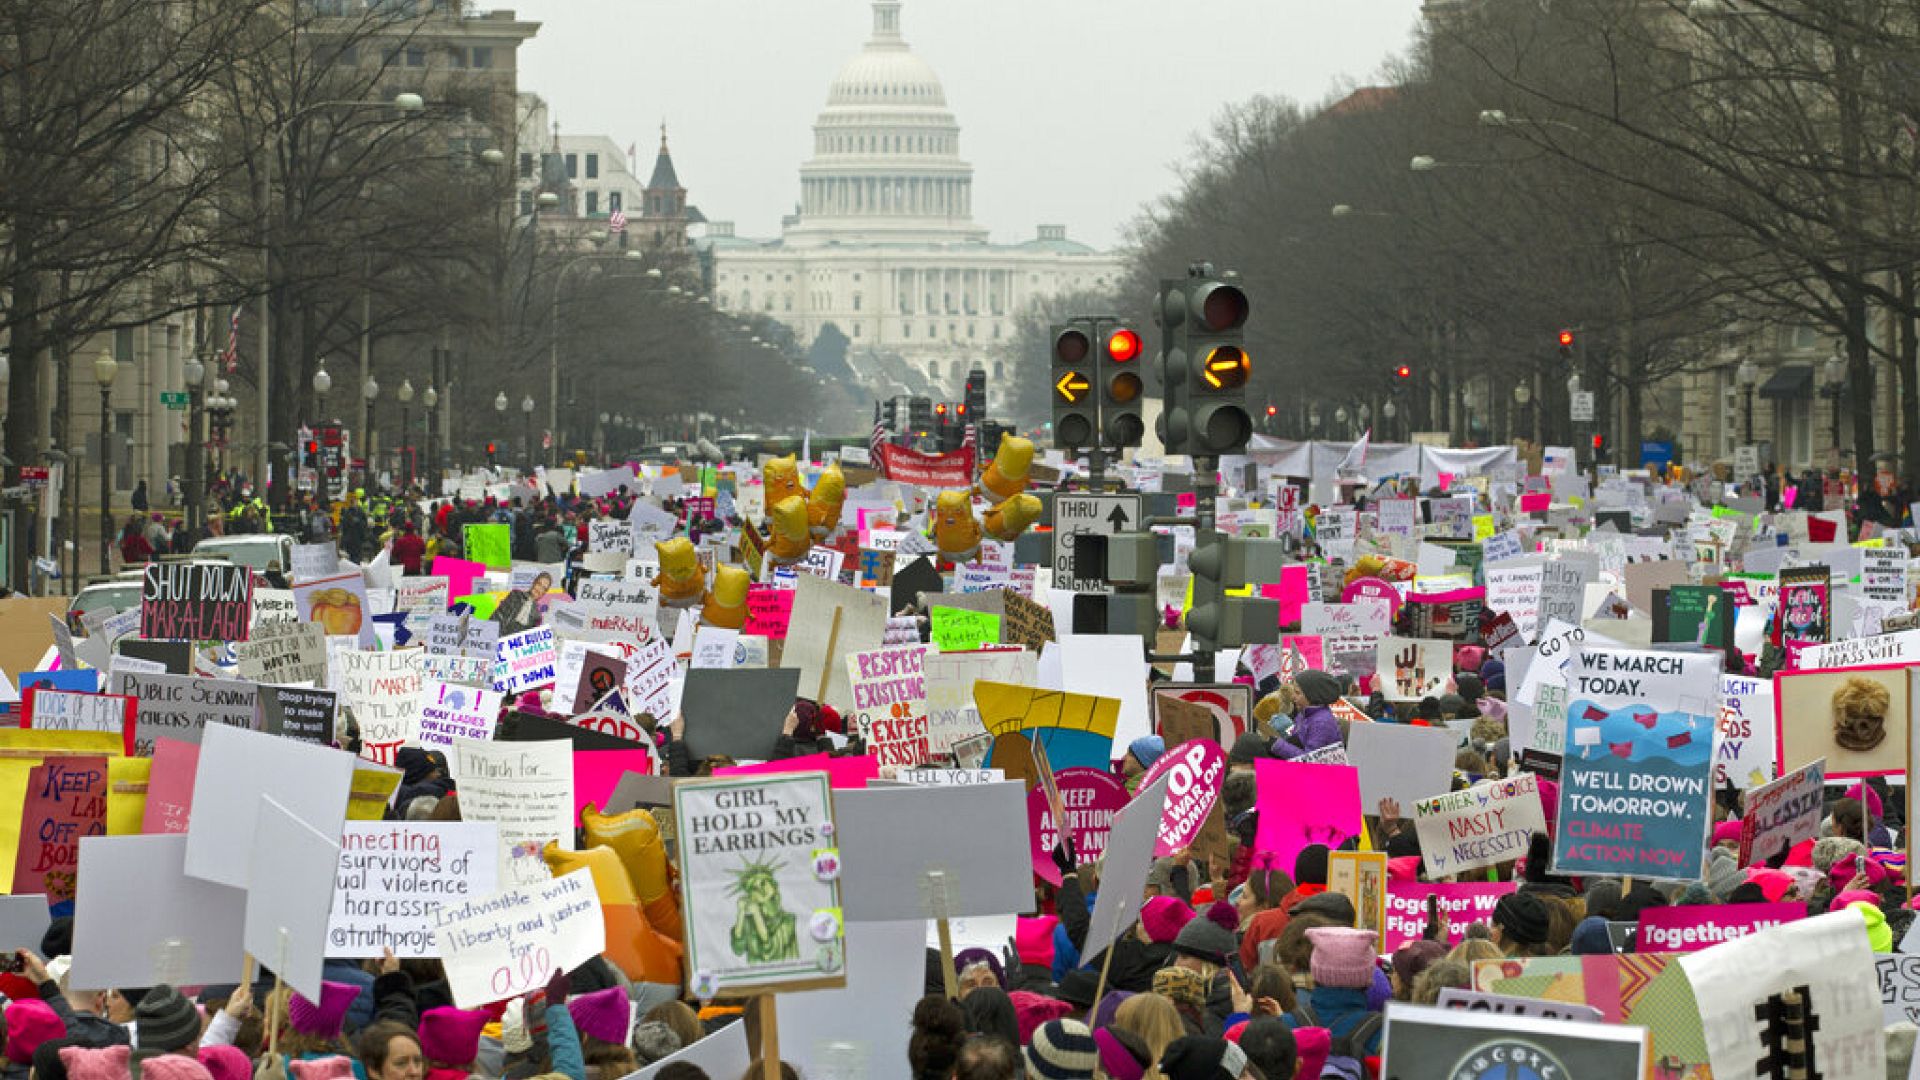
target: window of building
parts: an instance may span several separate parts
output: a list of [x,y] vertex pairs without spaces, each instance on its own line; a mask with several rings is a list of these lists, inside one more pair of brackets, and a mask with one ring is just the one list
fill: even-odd
[[123,363],[130,363],[134,361],[134,331],[130,328],[120,328],[115,330],[113,350],[114,360]]
[[520,153],[519,158],[519,176],[523,179],[530,179],[533,175],[533,155],[529,153]]
[[971,321],[967,326],[967,336],[970,340],[976,336],[976,326]]
[[607,203],[609,212],[618,211],[622,209],[622,193],[618,191],[609,191],[607,197]]
[[903,338],[911,338],[911,323],[903,321],[902,326],[902,334]]
[[493,49],[489,47],[476,47],[472,49],[471,60],[471,67],[478,69],[490,69],[493,65]]
[[570,179],[574,179],[578,177],[578,155],[570,153],[564,155],[564,159],[566,176]]
[[743,289],[741,305],[742,309],[751,310],[752,305],[751,292]]
[[927,373],[930,378],[938,378],[940,375],[940,363],[936,360],[928,360]]
[[793,310],[793,296],[790,292],[783,295],[783,306],[785,311],[790,312]]
[[932,339],[937,337],[937,324],[930,322],[927,328],[927,338]]
[[852,309],[859,312],[862,308],[862,294],[858,292],[852,293]]
[[411,46],[406,49],[406,66],[414,68],[424,67],[426,63],[425,48],[417,46]]
[[956,323],[949,323],[948,328],[948,335],[950,340],[958,339],[958,328]]
[[992,326],[992,338],[996,340],[1001,339],[1001,326],[997,323]]
[[532,191],[524,190],[519,193],[519,210],[521,214],[526,215],[532,214],[534,209],[534,194]]
[[456,47],[448,47],[446,51],[451,67],[458,69],[463,69],[467,67],[468,56],[466,48]]
[[853,325],[853,337],[857,338],[861,337],[862,327],[858,324]]
[[599,213],[599,191],[587,191],[585,194],[585,213],[590,216]]
[[587,179],[594,179],[598,178],[599,172],[599,157],[597,153],[588,153],[585,157],[586,172],[585,175]]

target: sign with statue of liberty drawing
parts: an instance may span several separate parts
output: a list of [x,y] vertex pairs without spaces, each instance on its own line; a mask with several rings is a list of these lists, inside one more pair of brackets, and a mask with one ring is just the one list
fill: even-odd
[[845,984],[844,923],[839,894],[840,854],[833,824],[830,782],[822,771],[713,778],[677,784],[673,792],[686,923],[686,972],[691,993],[701,998],[752,991],[821,988]]

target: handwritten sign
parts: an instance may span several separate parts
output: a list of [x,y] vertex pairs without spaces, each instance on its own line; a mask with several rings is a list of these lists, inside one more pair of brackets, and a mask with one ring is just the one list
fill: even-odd
[[258,687],[253,683],[185,676],[120,672],[114,678],[114,691],[137,699],[135,737],[137,755],[151,757],[155,738],[166,737],[198,744],[203,729],[211,723],[251,729],[255,728]]
[[747,601],[747,618],[741,633],[776,640],[784,640],[791,620],[795,594],[793,590],[756,584],[749,586]]
[[137,719],[137,705],[134,699],[126,695],[94,694],[35,686],[24,691],[21,727],[36,730],[61,731],[93,731],[110,732],[122,736],[128,754],[134,753],[133,729]]
[[556,840],[562,849],[573,849],[574,821],[572,743],[560,740],[498,743],[456,740],[449,755],[464,820],[493,822],[499,829],[501,878],[519,885],[545,881],[551,876],[539,853],[544,844]]
[[321,624],[308,622],[267,623],[257,628],[251,639],[237,646],[238,670],[241,678],[258,683],[324,683],[327,674],[325,631]]
[[493,680],[495,689],[505,695],[514,695],[524,690],[554,683],[557,660],[557,653],[553,628],[542,626],[501,638],[497,645]]
[[44,893],[51,904],[74,900],[80,838],[106,834],[107,761],[105,757],[51,757],[29,770],[26,795],[19,823],[19,838],[11,890],[14,895]]
[[921,765],[930,759],[926,686],[922,663],[926,648],[920,644],[849,653],[845,658],[853,702],[852,725],[881,765]]
[[427,679],[423,684],[418,701],[416,721],[411,742],[430,748],[451,748],[455,739],[487,740],[491,738],[502,706],[502,695],[492,691]]
[[1000,642],[1000,616],[996,614],[955,608],[935,606],[930,611],[930,639],[941,652],[968,651]]
[[495,827],[482,822],[414,822],[348,821],[343,829],[340,859],[328,929],[328,955],[349,958],[377,957],[389,947],[399,958],[438,956],[438,943],[433,932],[438,913],[446,905],[492,895],[497,889],[497,840]]
[[1413,804],[1413,816],[1423,859],[1430,875],[1443,876],[1477,869],[1524,856],[1533,833],[1548,831],[1535,775],[1529,773],[1502,780],[1487,781],[1458,792],[1445,793],[1421,800]]
[[215,563],[149,563],[144,570],[141,606],[141,637],[209,641],[244,641],[249,637],[251,625],[252,576],[248,567]]
[[456,1005],[472,1009],[544,986],[555,970],[572,970],[598,955],[605,947],[605,929],[590,869],[581,869],[555,879],[518,886],[481,898],[442,904],[433,916],[434,947],[441,959]]
[[331,659],[332,680],[342,708],[351,712],[359,727],[362,742],[361,755],[377,763],[391,765],[395,753],[405,742],[423,680],[419,651],[383,652],[347,649],[334,652]]
[[1746,798],[1740,840],[1739,859],[1742,867],[1769,860],[1780,852],[1802,841],[1818,836],[1823,814],[1823,797],[1826,763],[1821,759],[1749,792]]

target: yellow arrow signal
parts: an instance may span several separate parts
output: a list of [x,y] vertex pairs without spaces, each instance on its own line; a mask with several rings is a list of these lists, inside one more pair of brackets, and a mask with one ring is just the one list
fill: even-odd
[[1079,372],[1067,372],[1056,384],[1056,390],[1062,399],[1071,404],[1077,403],[1085,393],[1091,389],[1091,384]]
[[1207,383],[1216,390],[1230,386],[1237,387],[1245,383],[1250,361],[1244,352],[1234,346],[1221,346],[1210,352],[1203,369],[1203,375]]

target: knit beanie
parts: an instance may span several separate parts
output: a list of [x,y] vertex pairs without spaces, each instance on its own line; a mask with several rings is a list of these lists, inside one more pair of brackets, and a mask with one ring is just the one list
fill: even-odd
[[1890,954],[1893,950],[1892,934],[1882,911],[1873,904],[1862,901],[1857,901],[1848,905],[1849,908],[1859,911],[1865,922],[1868,939],[1872,951],[1877,954]]
[[1150,941],[1157,944],[1171,943],[1184,926],[1195,918],[1195,913],[1185,903],[1171,896],[1156,896],[1145,901],[1140,908],[1140,921]]
[[581,1033],[614,1045],[625,1045],[629,1037],[632,1023],[632,1003],[625,990],[619,986],[569,998],[566,1006],[575,1026]]
[[1164,740],[1159,735],[1147,735],[1135,739],[1129,744],[1128,753],[1135,758],[1143,768],[1150,769],[1166,750]]
[[1532,894],[1515,892],[1504,896],[1497,902],[1492,920],[1494,926],[1501,929],[1508,939],[1523,945],[1538,945],[1545,942],[1550,928],[1549,917],[1544,902]]
[[1152,992],[1178,1005],[1183,1004],[1197,1008],[1204,1007],[1210,988],[1206,979],[1197,972],[1190,969],[1178,967],[1163,967],[1154,973],[1151,985]]
[[1218,1037],[1199,1035],[1189,1035],[1175,1040],[1168,1045],[1161,1059],[1160,1068],[1167,1080],[1239,1080],[1247,1065],[1246,1055],[1238,1046]]
[[1707,871],[1707,886],[1722,903],[1733,889],[1746,880],[1738,865],[1737,859],[1722,850],[1716,850],[1710,859]]
[[1851,889],[1840,892],[1832,901],[1829,906],[1829,912],[1838,911],[1856,902],[1862,902],[1878,907],[1880,900],[1879,895],[1869,890]]
[[296,992],[288,1001],[289,1023],[293,1030],[305,1034],[335,1039],[341,1035],[347,1012],[360,991],[356,986],[323,980],[320,1003],[316,1004]]
[[1313,947],[1310,965],[1311,973],[1317,986],[1363,989],[1371,985],[1375,968],[1375,948],[1376,936],[1373,932],[1347,927],[1313,927],[1306,932]]
[[1255,733],[1249,732],[1237,737],[1229,751],[1228,759],[1229,765],[1249,765],[1259,759],[1270,757],[1268,740]]
[[1132,1052],[1110,1028],[1095,1029],[1093,1037],[1098,1049],[1099,1064],[1104,1073],[1116,1080],[1141,1080],[1150,1062],[1143,1061]]
[[1054,959],[1054,930],[1060,920],[1055,916],[1023,917],[1016,919],[1015,946],[1016,954],[1020,964],[1051,967]]
[[1091,1080],[1098,1058],[1098,1046],[1085,1024],[1073,1019],[1056,1019],[1043,1024],[1035,1033],[1025,1052],[1027,1076],[1031,1080]]
[[1712,830],[1712,844],[1717,845],[1724,843],[1739,843],[1743,827],[1743,823],[1738,819],[1729,818],[1715,824]]
[[425,1057],[431,1062],[458,1068],[471,1064],[477,1058],[481,1031],[491,1017],[484,1011],[459,1009],[452,1007],[437,1007],[423,1012],[418,1028],[419,1039]]
[[65,1025],[56,1012],[39,999],[23,999],[15,1002],[7,1007],[4,1014],[5,1034],[4,1052],[7,1060],[15,1065],[28,1065],[32,1060],[34,1052],[42,1043],[65,1035]]
[[682,1049],[680,1038],[671,1027],[662,1021],[646,1021],[637,1026],[631,1040],[633,1048],[643,1065],[657,1062]]
[[1607,955],[1613,952],[1606,919],[1597,915],[1585,917],[1576,927],[1571,937],[1570,952],[1574,955]]
[[1351,927],[1357,923],[1356,913],[1352,900],[1345,893],[1321,892],[1300,900],[1289,910],[1290,917],[1312,914],[1329,918],[1338,924]]
[[1847,837],[1830,836],[1821,838],[1814,843],[1812,854],[1812,866],[1823,873],[1829,872],[1834,864],[1847,855],[1852,854],[1864,854],[1868,849],[1859,839]]
[[1414,980],[1432,964],[1446,955],[1447,947],[1440,942],[1424,939],[1407,943],[1393,953],[1392,962],[1393,969],[1402,986],[1411,987]]
[[1327,881],[1328,857],[1329,850],[1325,845],[1313,844],[1302,849],[1296,857],[1294,868],[1293,879],[1297,885],[1325,885]]
[[[1228,899],[1216,899],[1204,911],[1204,917],[1230,933],[1237,933],[1240,927],[1239,913],[1234,904]],[[1201,894],[1196,892],[1196,903]]]
[[1783,871],[1768,869],[1749,869],[1746,873],[1747,882],[1757,885],[1768,902],[1779,902],[1793,886],[1794,879]]
[[195,1059],[178,1054],[168,1053],[146,1059],[141,1064],[142,1076],[151,1080],[211,1080],[211,1073]]
[[137,1048],[141,1050],[179,1051],[196,1042],[201,1037],[202,1029],[199,1011],[174,987],[163,983],[153,987],[142,999],[135,1011]]
[[1310,706],[1328,706],[1340,698],[1340,681],[1323,670],[1307,669],[1296,674],[1293,678],[1294,683]]
[[1208,919],[1195,919],[1184,925],[1174,939],[1173,948],[1175,953],[1196,958],[1217,965],[1225,965],[1228,956],[1237,951],[1237,943],[1233,934]]
[[198,1053],[200,1063],[207,1069],[213,1080],[251,1080],[251,1063],[244,1052],[235,1047],[222,1045],[202,1047]]

